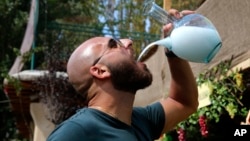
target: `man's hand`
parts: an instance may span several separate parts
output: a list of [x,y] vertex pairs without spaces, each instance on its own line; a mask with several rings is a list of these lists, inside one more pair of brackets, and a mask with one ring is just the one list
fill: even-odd
[[[184,16],[186,15],[195,13],[194,11],[188,10],[184,10],[180,12],[178,10],[174,9],[170,9],[169,12],[170,15],[176,17],[174,18],[180,19]],[[168,36],[172,30],[173,29],[173,25],[174,24],[170,23],[163,26],[164,37]],[[168,49],[166,48],[165,47],[165,52],[168,53]]]
[[[176,17],[174,18],[180,19],[184,16],[186,15],[195,13],[195,11],[188,10],[184,10],[180,12],[178,10],[174,9],[170,9],[169,12],[170,15]],[[166,37],[172,29],[173,28],[173,24],[171,23],[164,25],[163,28],[164,33],[164,37]]]

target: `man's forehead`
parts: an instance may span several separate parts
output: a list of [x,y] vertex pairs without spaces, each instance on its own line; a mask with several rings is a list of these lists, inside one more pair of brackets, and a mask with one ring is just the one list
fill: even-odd
[[79,49],[82,51],[80,51],[81,56],[90,56],[94,54],[98,54],[104,51],[110,38],[104,37],[98,37],[90,39],[81,45],[81,48],[83,49]]
[[87,43],[94,43],[101,44],[99,43],[107,44],[107,42],[112,38],[108,37],[96,37],[92,38],[88,40],[87,39]]

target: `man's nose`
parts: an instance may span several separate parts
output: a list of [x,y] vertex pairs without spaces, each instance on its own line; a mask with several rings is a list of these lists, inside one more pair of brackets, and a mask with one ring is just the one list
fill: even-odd
[[130,49],[128,48],[132,49],[133,41],[129,39],[120,39],[120,40],[123,44],[126,49]]

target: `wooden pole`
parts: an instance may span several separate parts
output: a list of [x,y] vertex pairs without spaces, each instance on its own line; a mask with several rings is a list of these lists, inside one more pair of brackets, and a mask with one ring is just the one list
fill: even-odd
[[172,4],[172,0],[163,0],[163,9],[168,10],[170,9]]

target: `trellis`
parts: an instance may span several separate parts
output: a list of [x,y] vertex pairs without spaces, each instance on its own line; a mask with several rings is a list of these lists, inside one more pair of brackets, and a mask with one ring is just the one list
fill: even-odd
[[131,31],[119,30],[112,31],[107,29],[100,29],[103,27],[99,25],[96,26],[80,24],[72,24],[53,22],[51,22],[47,24],[47,29],[50,30],[56,30],[58,31],[65,30],[79,34],[80,32],[82,36],[92,37],[90,36],[104,35],[117,36],[121,36],[125,38],[129,38],[133,40],[142,40],[151,42],[159,39],[160,38],[160,34],[152,34],[144,32]]

